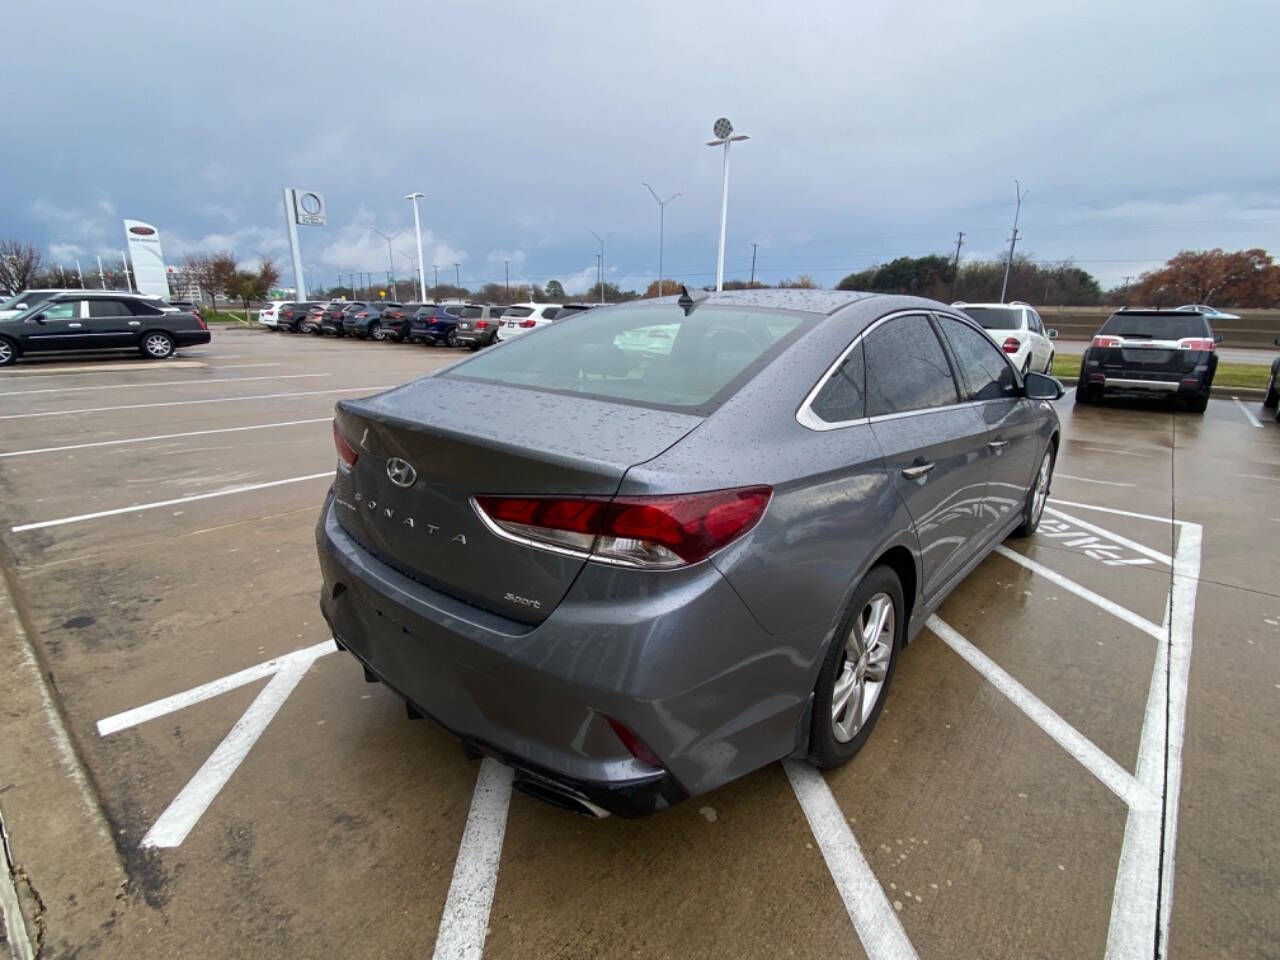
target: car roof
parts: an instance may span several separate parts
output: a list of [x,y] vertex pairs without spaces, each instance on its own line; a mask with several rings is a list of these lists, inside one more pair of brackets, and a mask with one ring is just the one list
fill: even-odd
[[[849,291],[791,288],[710,292],[702,303],[732,306],[736,305],[791,310],[823,315],[833,314],[851,304],[877,296],[889,296],[858,291]],[[667,296],[655,300],[629,301],[629,303],[662,302],[673,302],[679,299],[675,296]]]
[[969,307],[977,307],[987,309],[1003,309],[1018,310],[1026,308],[1028,305],[1022,302],[990,303],[980,303],[962,302],[958,301],[951,304],[951,306],[962,310]]

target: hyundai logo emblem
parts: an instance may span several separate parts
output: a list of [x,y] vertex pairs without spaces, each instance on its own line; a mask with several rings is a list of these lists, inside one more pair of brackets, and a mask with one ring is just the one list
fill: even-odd
[[386,473],[391,482],[397,486],[404,488],[412,487],[416,481],[417,475],[415,468],[404,459],[397,457],[387,459],[386,468]]

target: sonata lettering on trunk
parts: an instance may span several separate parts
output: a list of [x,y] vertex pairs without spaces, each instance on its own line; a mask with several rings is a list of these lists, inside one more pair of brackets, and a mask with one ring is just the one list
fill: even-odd
[[[354,495],[355,505],[339,498],[334,498],[338,504],[352,511],[360,512],[359,503],[364,505],[366,514],[376,519],[391,521],[412,529],[423,528],[428,536],[433,536],[441,531],[441,527],[431,523],[419,524],[417,518],[410,515],[401,515],[396,508],[378,504],[378,500],[367,497],[357,491]],[[460,533],[451,537],[449,541],[465,546],[469,545],[465,535]]]

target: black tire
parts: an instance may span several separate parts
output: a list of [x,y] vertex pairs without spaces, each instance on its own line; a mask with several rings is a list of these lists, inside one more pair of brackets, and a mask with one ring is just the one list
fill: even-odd
[[1206,394],[1191,397],[1186,400],[1186,407],[1189,412],[1198,414],[1202,414],[1206,411],[1209,400],[1209,396]]
[[472,342],[468,344],[468,348],[471,352],[475,352],[480,349],[480,344],[477,342]]
[[1031,371],[1031,360],[1032,358],[1029,352],[1028,356],[1023,366],[1021,371],[1023,379],[1025,380],[1026,375]]
[[316,324],[310,332],[314,335],[318,337],[324,337],[324,328],[320,324]]
[[1273,367],[1271,377],[1263,403],[1263,408],[1274,410],[1280,408],[1280,389],[1277,385],[1280,380],[1280,367]]
[[1049,495],[1053,471],[1056,459],[1054,448],[1050,443],[1040,461],[1036,475],[1025,499],[1022,514],[1022,522],[1010,535],[1014,537],[1027,537],[1032,535],[1037,528],[1042,517],[1044,505]]
[[171,335],[162,331],[151,331],[143,335],[139,348],[142,355],[149,359],[160,360],[167,359],[172,356],[176,348],[176,343]]
[[1046,375],[1052,376],[1053,367],[1055,359],[1055,355],[1052,351],[1051,353],[1044,371]]
[[456,333],[456,328],[452,328],[447,332],[445,343],[447,347],[453,348],[459,346]]
[[[838,628],[820,672],[815,691],[808,756],[811,762],[822,768],[837,768],[852,758],[868,739],[884,707],[896,666],[905,631],[905,608],[901,584],[895,572],[887,566],[877,566],[870,571],[856,589]],[[837,682],[858,675],[857,661],[850,660],[849,647],[856,629],[867,626],[867,614],[873,602],[885,596],[892,605],[893,626],[881,630],[871,646],[873,655],[863,676],[862,698],[872,693],[876,698],[868,714],[864,710],[861,724],[847,740],[837,734],[837,719],[832,712]],[[848,716],[850,696],[840,716]],[[877,671],[883,678],[878,681],[871,680]],[[872,682],[879,683],[875,690],[868,689]],[[855,694],[859,683],[855,679],[853,683]]]
[[368,337],[372,339],[381,341],[386,338],[379,321],[373,321],[368,328]]
[[1074,402],[1076,405],[1097,403],[1098,398],[1093,387],[1081,381],[1078,381],[1074,397]]
[[19,350],[16,344],[11,340],[4,337],[0,337],[0,367],[13,365],[16,361],[19,354]]

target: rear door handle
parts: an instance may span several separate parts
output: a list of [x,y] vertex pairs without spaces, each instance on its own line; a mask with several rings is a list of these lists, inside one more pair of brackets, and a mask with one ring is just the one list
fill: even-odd
[[915,480],[925,476],[931,472],[935,467],[935,463],[931,462],[926,462],[919,458],[912,466],[901,469],[901,473],[904,478]]
[[140,326],[140,321],[133,320],[128,322],[128,325],[133,326]]
[[72,322],[68,324],[70,328],[81,328],[83,324],[76,322]]
[[1008,445],[1008,441],[998,438],[997,439],[989,442],[987,446],[993,450],[998,450]]

